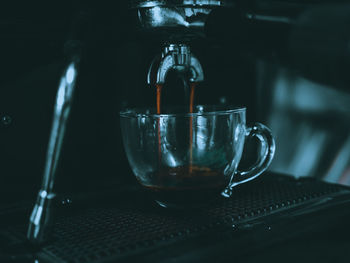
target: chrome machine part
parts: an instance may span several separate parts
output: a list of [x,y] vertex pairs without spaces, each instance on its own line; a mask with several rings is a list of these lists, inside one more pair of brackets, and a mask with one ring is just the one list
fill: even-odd
[[184,41],[186,39],[190,39],[198,37],[204,37],[204,29],[207,18],[213,9],[225,6],[231,6],[234,4],[226,0],[159,0],[155,1],[139,0],[134,0],[131,7],[137,11],[138,20],[141,27],[144,31],[153,31],[165,35],[171,40],[175,39]]
[[27,237],[31,243],[38,244],[43,243],[47,238],[48,233],[51,228],[50,225],[52,222],[51,218],[52,210],[52,202],[55,196],[53,189],[56,171],[61,152],[61,149],[67,124],[71,109],[74,92],[76,86],[77,72],[80,60],[80,55],[75,55],[71,60],[66,67],[60,81],[56,97],[52,127],[47,151],[45,167],[43,177],[42,186],[38,194],[36,202],[30,218]]
[[157,84],[164,84],[167,75],[169,71],[174,70],[178,72],[181,76],[184,82],[200,82],[204,80],[204,76],[202,67],[199,61],[190,51],[190,46],[183,44],[169,44],[164,46],[162,53],[154,58],[152,62],[148,72],[147,81],[149,85],[153,86]]

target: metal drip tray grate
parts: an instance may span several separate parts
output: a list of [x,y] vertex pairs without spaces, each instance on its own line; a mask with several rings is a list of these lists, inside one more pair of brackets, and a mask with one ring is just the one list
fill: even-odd
[[42,249],[40,255],[55,262],[70,262],[74,263],[87,262],[107,262],[113,259],[123,258],[131,254],[158,248],[164,245],[197,236],[210,231],[216,232],[226,225],[233,223],[237,224],[291,208],[317,200],[323,197],[338,194],[342,192],[348,192],[347,188],[308,179],[298,180],[289,177],[276,175],[270,175],[250,183],[237,187],[231,199],[220,199],[192,213],[188,212],[174,212],[161,208],[134,205],[117,206],[112,208],[105,207],[101,208],[89,208],[73,215],[60,218],[55,226],[54,237],[53,241]]

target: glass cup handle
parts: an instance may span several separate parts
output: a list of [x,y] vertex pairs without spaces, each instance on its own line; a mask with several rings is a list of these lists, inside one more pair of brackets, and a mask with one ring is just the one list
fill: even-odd
[[249,181],[254,179],[264,172],[269,166],[273,158],[275,150],[275,142],[271,133],[270,129],[264,125],[260,123],[255,123],[252,127],[248,128],[246,132],[246,137],[256,137],[260,141],[261,145],[261,150],[258,159],[254,165],[246,171],[236,171],[233,176],[232,175],[228,185],[222,193],[222,196],[227,197],[231,197],[233,187],[238,185]]

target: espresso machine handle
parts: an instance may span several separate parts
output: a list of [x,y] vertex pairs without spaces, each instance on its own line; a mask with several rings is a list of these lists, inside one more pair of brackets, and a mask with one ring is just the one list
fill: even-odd
[[246,137],[256,138],[260,141],[261,147],[260,153],[256,162],[252,167],[245,171],[236,171],[231,177],[230,181],[228,185],[222,193],[222,196],[226,197],[230,197],[232,193],[232,189],[236,186],[254,179],[263,173],[269,166],[274,156],[275,150],[275,142],[271,133],[270,129],[264,125],[260,123],[255,123],[254,125],[246,130]]

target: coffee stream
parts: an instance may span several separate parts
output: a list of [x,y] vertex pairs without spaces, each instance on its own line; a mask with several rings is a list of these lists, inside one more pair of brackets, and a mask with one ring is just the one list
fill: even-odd
[[[190,122],[189,133],[190,143],[189,141],[190,149],[190,155],[189,170],[189,174],[191,174],[193,169],[192,166],[192,157],[193,153],[192,149],[193,141],[193,118],[194,117],[190,116]],[[163,84],[156,84],[156,89],[157,95],[156,95],[157,115],[161,114],[161,96]],[[194,96],[195,90],[197,83],[191,81],[190,86],[190,96],[189,109],[189,113],[193,113],[194,100]],[[157,118],[158,139],[158,156],[159,166],[161,166],[161,141],[160,122],[160,118]]]
[[[193,203],[201,202],[212,196],[218,196],[225,185],[225,177],[221,171],[214,170],[208,167],[193,165],[193,116],[189,116],[189,121],[189,156],[189,164],[184,166],[170,167],[162,167],[161,163],[162,159],[160,122],[160,118],[157,118],[158,148],[158,171],[153,174],[153,178],[157,178],[153,185],[144,185],[150,191],[156,200],[164,202],[177,203],[185,205]],[[158,115],[162,113],[161,108],[161,99],[163,84],[156,84],[156,94],[157,113]],[[190,85],[190,90],[189,113],[193,113],[194,107],[194,96],[197,83],[192,82]]]
[[[161,84],[156,84],[157,97],[156,99],[157,109],[157,113],[158,115],[161,114],[161,94],[163,85]],[[161,142],[160,125],[160,118],[157,118],[157,122],[158,138],[158,156],[159,168],[161,165]]]

